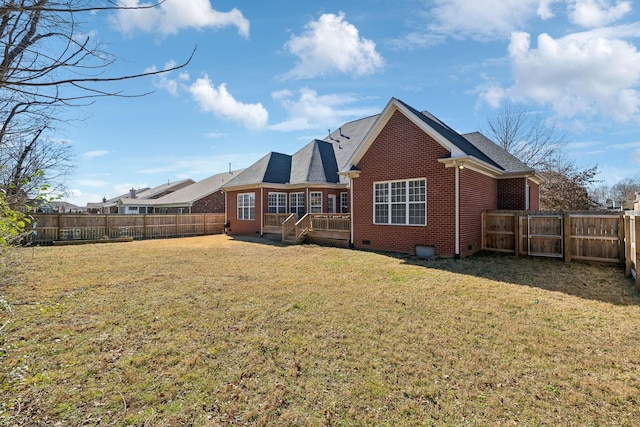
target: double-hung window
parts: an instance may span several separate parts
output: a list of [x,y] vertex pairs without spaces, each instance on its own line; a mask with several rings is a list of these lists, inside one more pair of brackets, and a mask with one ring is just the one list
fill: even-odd
[[322,205],[322,192],[310,192],[310,212],[313,213],[322,213],[323,206]]
[[287,194],[278,192],[270,192],[268,195],[268,213],[287,213]]
[[243,193],[237,195],[237,218],[240,220],[255,220],[255,193]]
[[426,179],[415,179],[413,180],[378,182],[374,183],[374,224],[380,224],[405,225],[426,225]]

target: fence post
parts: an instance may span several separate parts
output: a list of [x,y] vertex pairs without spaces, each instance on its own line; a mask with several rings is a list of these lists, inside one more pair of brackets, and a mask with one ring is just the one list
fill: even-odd
[[620,264],[623,264],[625,260],[625,241],[626,229],[624,217],[624,214],[620,214],[618,222],[618,242],[619,258]]
[[570,263],[572,254],[571,251],[571,216],[572,215],[565,213],[563,217],[563,223],[564,221],[563,227],[564,229],[562,234],[564,249],[564,260]]
[[624,218],[625,229],[624,238],[624,245],[625,267],[625,274],[627,277],[631,276],[632,266],[631,242],[631,226],[630,228],[631,220],[631,216],[627,215]]
[[513,223],[514,231],[514,240],[515,238],[514,247],[514,256],[519,257],[521,252],[520,249],[522,231],[520,225],[520,216],[517,210],[514,214],[513,218],[514,224]]
[[640,246],[638,243],[638,238],[640,235],[640,224],[639,217],[636,215],[634,220],[635,226],[635,271],[636,275],[635,280],[635,285],[637,290],[640,291],[640,269],[638,266],[638,260],[640,260]]
[[481,249],[483,250],[485,249],[486,241],[486,234],[485,236],[487,224],[486,223],[486,211],[481,212],[481,231],[482,229],[481,236]]

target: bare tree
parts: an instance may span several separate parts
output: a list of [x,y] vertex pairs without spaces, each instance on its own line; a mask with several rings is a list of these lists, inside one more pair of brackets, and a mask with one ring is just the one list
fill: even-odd
[[596,177],[598,173],[597,166],[584,169],[578,168],[575,163],[566,157],[567,133],[560,128],[556,120],[547,120],[541,115],[531,111],[522,104],[506,104],[496,116],[488,121],[488,136],[500,146],[519,159],[528,166],[540,172],[546,180],[540,187],[540,199],[541,208],[548,210],[586,210],[592,208],[592,203],[588,195],[587,188],[597,182]]
[[546,120],[539,114],[532,112],[523,104],[506,104],[496,116],[488,122],[490,138],[507,151],[515,155],[529,167],[539,170],[547,169],[560,158],[567,143],[567,133],[559,128],[556,120]]
[[114,0],[0,0],[0,175],[2,188],[9,189],[16,194],[23,193],[38,186],[37,180],[29,180],[39,170],[49,170],[44,179],[60,180],[69,170],[71,155],[69,147],[57,142],[53,135],[56,123],[63,119],[62,111],[68,108],[88,105],[101,97],[134,97],[147,95],[149,93],[124,93],[113,86],[114,82],[150,76],[182,68],[188,64],[193,56],[195,48],[185,62],[168,69],[125,75],[109,74],[116,59],[101,48],[100,42],[92,37],[92,33],[81,30],[84,19],[97,12],[155,8],[166,0],[161,0],[149,5],[127,7]]
[[629,209],[633,209],[633,203],[636,199],[636,193],[640,191],[640,177],[633,178],[627,178],[623,179],[611,187],[611,191],[614,198],[622,204],[624,208]]

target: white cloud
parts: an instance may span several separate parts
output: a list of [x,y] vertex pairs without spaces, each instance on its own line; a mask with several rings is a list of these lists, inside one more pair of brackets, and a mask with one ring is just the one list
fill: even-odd
[[82,157],[86,159],[91,159],[104,156],[110,153],[106,150],[94,150],[96,151],[91,151],[83,153]]
[[429,26],[429,30],[437,33],[449,35],[453,37],[471,38],[483,40],[506,37],[513,31],[524,26],[529,20],[537,16],[542,19],[548,19],[552,17],[551,5],[555,0],[477,0],[473,1],[463,0],[433,0],[435,5],[430,12],[434,22]]
[[593,28],[607,25],[621,18],[631,11],[631,2],[624,0],[574,0],[569,2],[568,8],[570,21],[587,28]]
[[622,40],[605,38],[600,36],[601,31],[571,34],[557,40],[544,33],[538,37],[538,48],[531,48],[529,34],[520,32],[512,35],[509,51],[515,82],[514,86],[504,89],[494,86],[484,92],[485,99],[493,105],[500,101],[498,95],[518,100],[527,99],[551,105],[560,116],[569,117],[580,115],[590,116],[599,113],[619,121],[625,121],[638,118],[640,111],[640,93],[637,88],[640,81],[640,54],[634,45]]
[[285,121],[269,126],[270,130],[285,131],[295,131],[312,129],[327,130],[334,126],[338,126],[346,120],[372,115],[379,112],[379,108],[361,107],[348,107],[359,100],[351,95],[338,94],[318,95],[315,91],[308,88],[302,88],[299,92],[299,98],[295,99],[293,93],[289,91],[281,91],[272,93],[272,97],[277,101],[287,110],[289,117]]
[[226,84],[222,83],[216,88],[207,76],[196,80],[188,89],[194,99],[199,105],[201,109],[207,112],[211,112],[218,117],[232,120],[240,122],[249,129],[255,130],[263,128],[267,124],[268,118],[268,113],[261,103],[253,104],[246,104],[238,101],[227,91]]
[[337,14],[324,14],[316,21],[309,22],[306,26],[303,34],[299,36],[294,36],[286,43],[285,48],[288,52],[298,57],[298,62],[294,68],[284,75],[284,78],[310,78],[337,73],[352,74],[356,76],[371,74],[383,67],[384,62],[382,57],[376,50],[376,46],[373,41],[360,37],[358,29],[344,19],[344,13]]
[[[209,0],[167,0],[156,7],[147,9],[129,10],[119,10],[115,18],[119,30],[124,33],[132,33],[135,29],[150,32],[157,31],[163,34],[174,34],[184,28],[194,28],[198,29],[209,28],[219,28],[229,26],[235,26],[241,36],[248,38],[250,23],[239,10],[235,8],[228,12],[220,12],[212,9]],[[136,0],[119,0],[118,5],[128,7],[147,6],[152,3]]]
[[[179,73],[178,78],[174,79],[170,78],[172,74],[170,71],[165,73],[157,74],[153,75],[153,85],[158,88],[165,90],[173,96],[178,96],[181,81],[188,81],[189,77],[188,73],[184,72]],[[165,65],[164,70],[170,69],[176,66],[176,62],[174,60],[170,60]],[[154,73],[158,71],[156,65],[146,68],[145,73]]]

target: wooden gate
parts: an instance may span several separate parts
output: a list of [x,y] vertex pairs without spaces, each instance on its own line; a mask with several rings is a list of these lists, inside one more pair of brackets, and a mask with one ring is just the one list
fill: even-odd
[[541,215],[537,216],[531,215],[527,215],[527,241],[528,255],[533,256],[553,257],[562,258],[564,255],[563,220],[563,215]]
[[576,260],[623,263],[625,250],[623,243],[625,227],[622,214],[542,212],[536,211],[488,211],[483,213],[482,226],[482,249],[490,251],[512,253],[518,256],[522,255],[563,258],[567,261]]

